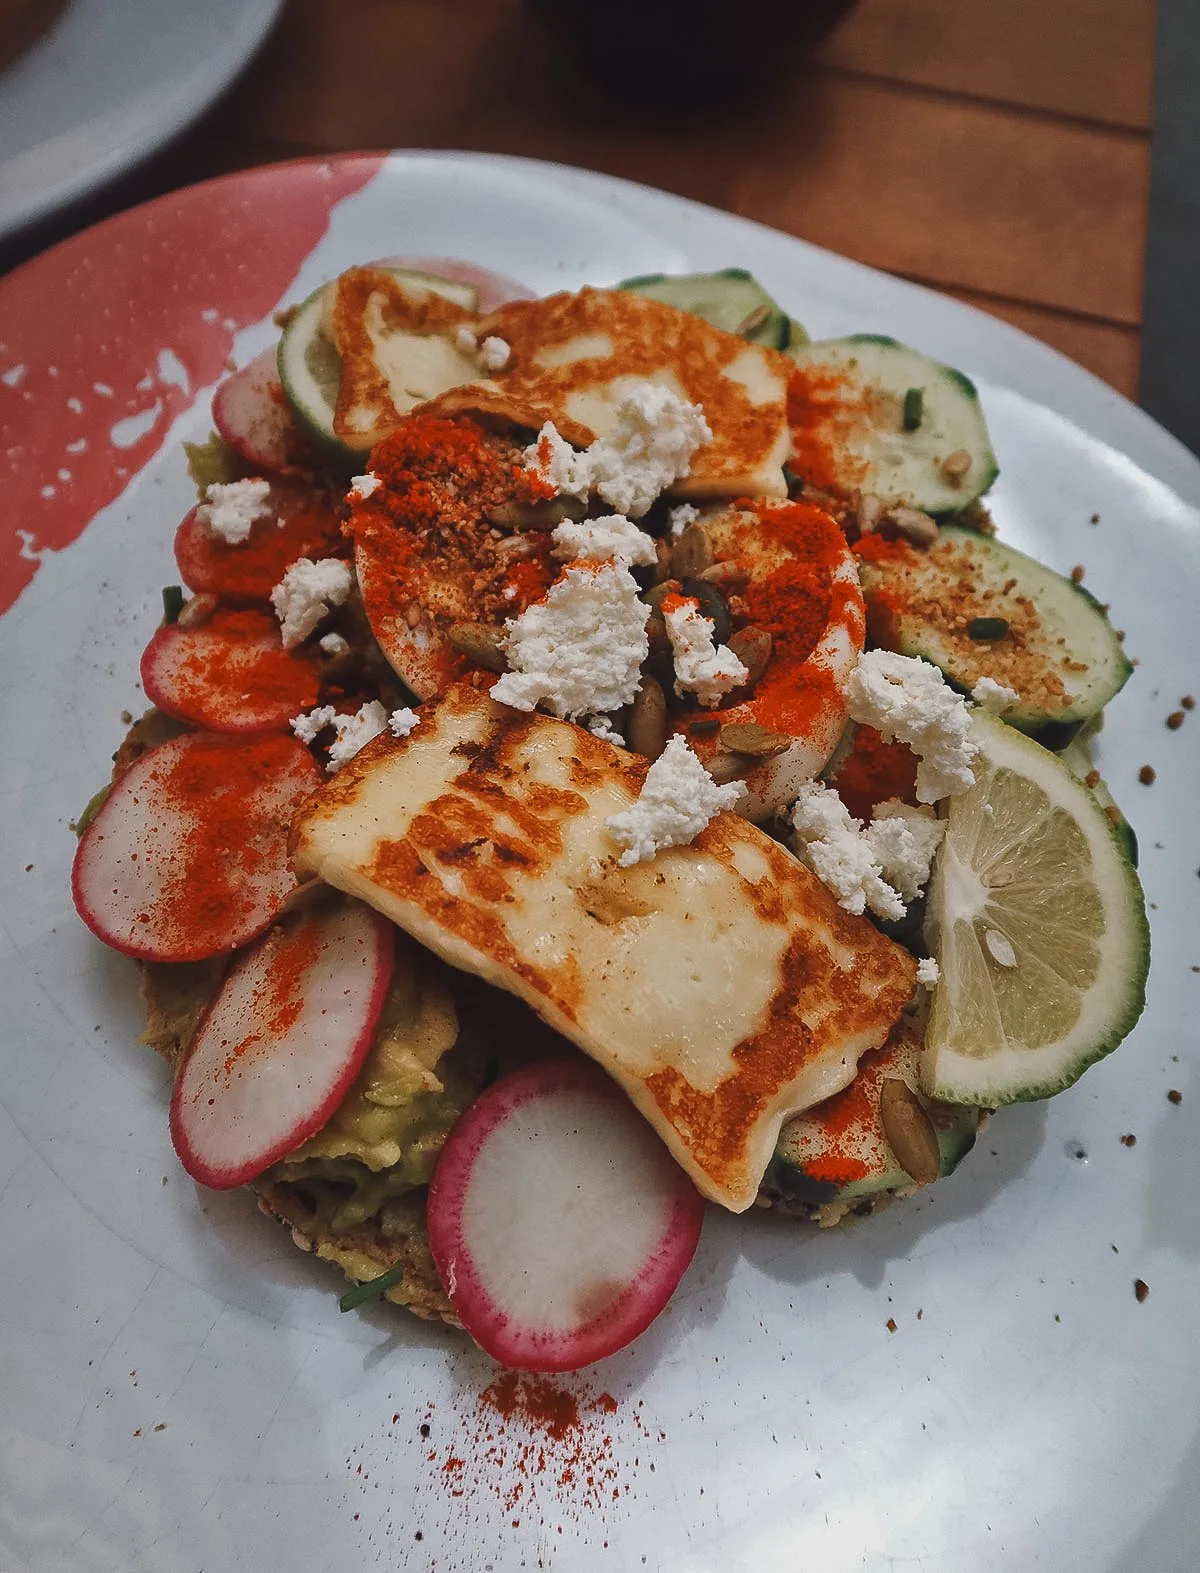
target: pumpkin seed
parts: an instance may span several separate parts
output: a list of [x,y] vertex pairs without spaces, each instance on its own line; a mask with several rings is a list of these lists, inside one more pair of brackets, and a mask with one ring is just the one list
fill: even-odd
[[785,751],[794,740],[787,735],[772,731],[755,723],[735,723],[721,727],[719,739],[721,746],[728,751],[758,758],[769,758]]
[[653,677],[643,673],[639,688],[630,706],[625,731],[627,745],[630,750],[652,761],[658,758],[665,748],[667,736],[667,707],[663,686]]
[[488,670],[500,673],[507,671],[507,660],[502,644],[502,631],[486,624],[470,622],[461,622],[449,628],[447,636],[453,647],[469,659]]
[[747,588],[750,580],[749,571],[740,563],[734,560],[716,561],[697,576],[703,582],[713,584],[725,595],[736,594]]
[[681,581],[681,593],[696,600],[700,614],[712,621],[714,643],[723,644],[729,639],[732,629],[732,620],[726,599],[716,585],[703,579],[687,578]]
[[938,1178],[941,1170],[941,1157],[935,1127],[917,1096],[904,1081],[888,1077],[882,1084],[879,1107],[881,1120],[886,1138],[901,1166],[917,1184],[929,1184]]
[[747,669],[748,674],[743,686],[748,688],[756,685],[764,675],[771,656],[773,640],[769,632],[753,625],[747,625],[733,634],[728,641],[728,646]]
[[697,577],[713,564],[714,556],[712,544],[705,529],[701,525],[694,523],[686,527],[673,545],[671,563],[673,574],[677,577]]
[[747,756],[724,751],[715,754],[705,761],[705,768],[716,785],[724,785],[743,778],[751,762]]
[[585,516],[586,505],[578,499],[566,495],[529,503],[511,501],[499,504],[485,514],[488,522],[500,528],[518,531],[549,531],[567,518],[578,520]]

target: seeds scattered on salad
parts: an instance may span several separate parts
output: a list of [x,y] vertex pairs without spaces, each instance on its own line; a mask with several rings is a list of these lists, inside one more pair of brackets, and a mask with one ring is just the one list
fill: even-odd
[[967,623],[967,634],[970,639],[980,642],[993,642],[1007,638],[1011,627],[1005,618],[981,616],[973,618]]
[[1156,779],[1156,773],[1155,768],[1148,764],[1144,764],[1139,770],[1138,775],[1138,779],[1140,783],[1147,786],[1153,784]]
[[1182,725],[1185,719],[1185,712],[1182,710],[1178,710],[1169,714],[1166,720],[1166,725],[1168,729],[1175,730],[1179,729]]
[[722,747],[732,752],[746,754],[758,758],[772,757],[786,750],[793,740],[790,736],[775,732],[754,723],[737,723],[720,727],[720,742]]
[[903,1080],[891,1077],[884,1080],[880,1092],[880,1116],[887,1139],[903,1169],[919,1185],[931,1184],[941,1173],[941,1156],[936,1130],[926,1110],[916,1095]]
[[1194,709],[1196,705],[1195,697],[1189,694],[1182,697],[1181,703],[1182,708],[1186,711],[1190,711]]
[[1176,1089],[1170,1089],[1167,1094],[1168,1101],[1175,1105],[1181,1104],[1183,1098],[1182,1093]]
[[1127,1147],[1131,1148],[1136,1145],[1136,1136],[1132,1133],[1125,1133],[1120,1138],[1121,1144]]
[[936,522],[931,516],[918,510],[902,506],[890,509],[886,516],[887,520],[894,525],[897,531],[914,545],[925,546],[932,544],[938,537],[938,527]]
[[1071,569],[1070,576],[1071,580],[1076,584],[1081,583],[1085,576],[1085,569],[1083,565],[1077,564]]
[[1143,1279],[1139,1278],[1134,1281],[1134,1291],[1136,1299],[1139,1304],[1144,1302],[1148,1296],[1149,1292],[1149,1286]]
[[970,454],[965,449],[957,449],[943,460],[941,467],[942,474],[952,486],[960,486],[963,479],[970,470],[972,462]]

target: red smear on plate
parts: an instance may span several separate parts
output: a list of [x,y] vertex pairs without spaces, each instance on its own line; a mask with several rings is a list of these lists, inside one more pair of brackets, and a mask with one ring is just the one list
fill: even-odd
[[368,183],[386,155],[368,154],[245,171],[167,196],[107,221],[45,253],[0,282],[0,486],[6,498],[6,522],[0,526],[0,614],[9,609],[36,574],[42,552],[66,548],[159,450],[175,418],[192,403],[195,390],[219,377],[237,332],[271,311],[327,229],[332,208]]

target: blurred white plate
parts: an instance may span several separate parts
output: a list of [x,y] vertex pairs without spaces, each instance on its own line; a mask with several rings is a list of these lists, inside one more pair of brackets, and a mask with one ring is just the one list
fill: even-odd
[[[381,1566],[502,1573],[541,1566],[569,1573],[781,1573],[919,1569],[926,1573],[1194,1573],[1199,1536],[1200,1374],[1194,1335],[1200,1292],[1200,1081],[1193,1056],[1200,978],[1199,712],[1172,732],[1163,723],[1186,691],[1200,692],[1200,465],[1136,409],[1043,346],[960,305],[729,216],[603,177],[518,160],[409,153],[257,170],[171,197],[75,239],[0,284],[0,470],[16,540],[0,539],[0,663],[0,1001],[0,1567],[32,1573],[194,1573],[249,1568],[271,1573]],[[208,397],[231,346],[240,361],[271,339],[270,312],[355,260],[389,254],[469,257],[543,290],[651,271],[744,264],[817,335],[891,331],[977,376],[1003,473],[993,498],[1001,533],[1065,571],[1080,562],[1142,664],[1112,708],[1100,745],[1101,766],[1139,833],[1155,943],[1148,1009],[1126,1045],[1053,1103],[1003,1111],[955,1177],[869,1221],[828,1234],[759,1215],[710,1217],[697,1260],[668,1311],[633,1348],[561,1387],[584,1405],[581,1428],[559,1438],[500,1419],[480,1398],[495,1370],[459,1336],[384,1310],[338,1316],[339,1276],[302,1254],[241,1195],[204,1194],[182,1176],[167,1137],[165,1069],[136,1042],[140,1016],[133,967],[91,940],[69,904],[70,822],[105,776],[164,584],[175,580],[171,536],[190,499],[179,441],[206,435]]]
[[178,133],[218,97],[257,50],[280,9],[281,0],[72,0],[54,26],[0,74],[0,236],[6,235],[109,182]]

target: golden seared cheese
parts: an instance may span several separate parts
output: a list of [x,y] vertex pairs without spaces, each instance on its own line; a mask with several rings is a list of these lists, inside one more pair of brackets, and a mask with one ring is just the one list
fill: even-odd
[[475,324],[478,337],[495,336],[510,345],[510,360],[500,373],[444,392],[432,405],[440,413],[472,413],[534,427],[552,419],[563,436],[580,448],[611,433],[618,404],[634,387],[647,381],[663,385],[702,408],[714,438],[695,455],[689,475],[670,489],[680,497],[786,496],[782,468],[791,449],[786,407],[789,359],[778,351],[751,344],[667,304],[627,292],[586,288],[578,292],[508,303]]
[[457,347],[456,329],[464,325],[473,329],[475,314],[437,293],[410,282],[402,283],[391,274],[379,268],[357,267],[343,273],[327,287],[322,312],[322,329],[340,353],[342,365],[333,423],[338,438],[357,451],[367,451],[396,426],[411,409],[448,389],[478,376],[476,356]]
[[905,950],[837,906],[829,892],[791,853],[736,814],[721,814],[688,846],[662,851],[650,862],[622,870],[604,821],[637,798],[648,764],[570,724],[496,705],[465,684],[423,707],[419,724],[406,740],[380,736],[309,800],[292,827],[295,868],[368,901],[445,960],[525,999],[542,1018],[598,1061],[621,1084],[704,1194],[738,1212],[752,1204],[784,1119],[841,1089],[852,1079],[859,1055],[882,1042],[914,988],[915,963]]

